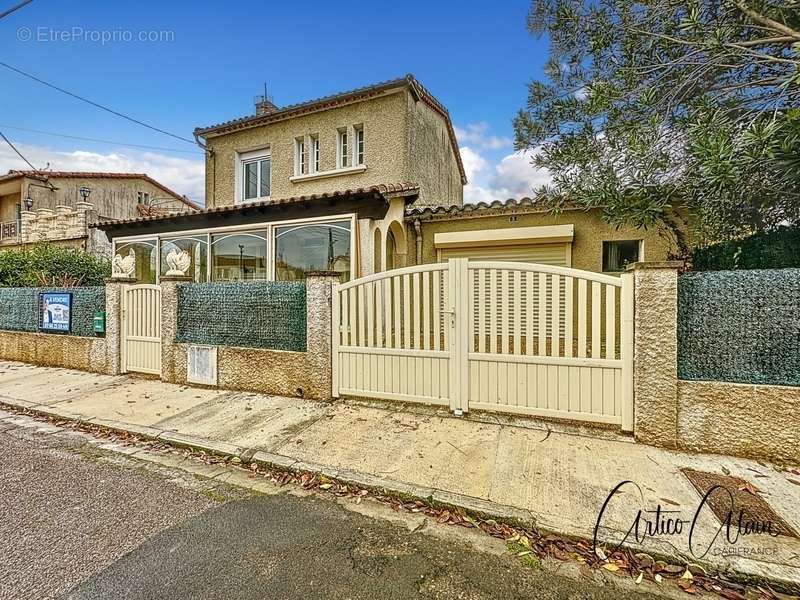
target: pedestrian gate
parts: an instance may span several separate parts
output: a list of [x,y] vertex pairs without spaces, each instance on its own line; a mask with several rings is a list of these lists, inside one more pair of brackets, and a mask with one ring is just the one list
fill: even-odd
[[333,300],[333,394],[439,404],[457,412],[478,409],[620,425],[625,430],[632,430],[633,307],[632,276],[626,273],[619,277],[549,265],[506,262],[485,262],[456,258],[444,263],[410,267],[372,275],[334,286]]
[[122,298],[121,372],[131,371],[161,375],[161,316],[160,287],[156,285],[135,285],[123,289]]

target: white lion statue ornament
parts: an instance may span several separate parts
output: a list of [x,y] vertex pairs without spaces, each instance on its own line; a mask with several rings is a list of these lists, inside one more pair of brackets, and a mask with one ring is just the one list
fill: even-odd
[[136,264],[136,258],[133,249],[130,249],[128,255],[124,257],[117,253],[112,260],[112,277],[117,278],[132,278],[134,273]]
[[180,276],[185,275],[191,264],[191,258],[187,251],[174,248],[166,255],[166,261],[169,268],[165,275],[169,276]]

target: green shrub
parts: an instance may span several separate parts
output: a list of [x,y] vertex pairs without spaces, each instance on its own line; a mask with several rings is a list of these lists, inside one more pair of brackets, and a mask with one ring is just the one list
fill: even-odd
[[96,258],[80,250],[45,244],[40,244],[29,249],[0,251],[0,287],[31,287],[50,286],[63,287],[86,286],[102,286],[106,277],[110,276],[111,269],[109,260]]
[[796,268],[800,267],[800,226],[784,226],[773,230],[762,232],[737,240],[731,240],[695,250],[692,259],[693,269],[697,271]]

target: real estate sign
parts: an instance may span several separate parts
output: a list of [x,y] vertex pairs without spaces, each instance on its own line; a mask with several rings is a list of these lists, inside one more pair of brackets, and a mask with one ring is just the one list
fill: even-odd
[[39,296],[39,330],[52,332],[67,333],[71,331],[71,321],[72,293],[54,292],[42,292]]

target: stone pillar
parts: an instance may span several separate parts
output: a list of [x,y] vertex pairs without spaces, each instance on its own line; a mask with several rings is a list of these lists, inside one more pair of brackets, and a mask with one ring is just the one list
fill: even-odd
[[116,277],[105,279],[106,297],[106,324],[105,341],[106,351],[104,372],[113,375],[121,373],[121,343],[122,321],[122,297],[125,290],[128,286],[137,283],[135,278]]
[[161,353],[162,357],[161,374],[162,380],[175,383],[186,383],[186,361],[177,356],[178,348],[175,343],[175,339],[177,331],[178,305],[178,284],[193,282],[193,276],[181,275],[183,276],[161,276],[160,280],[161,294]]
[[684,264],[680,261],[664,262],[639,262],[628,266],[634,277],[634,434],[637,441],[658,446],[673,448],[677,446],[677,272]]
[[332,271],[307,272],[307,351],[309,366],[318,382],[320,390],[319,399],[324,401],[332,399],[332,303],[332,287],[334,283],[338,283],[340,274]]
[[28,210],[22,210],[20,217],[20,223],[21,231],[17,233],[22,243],[32,241],[36,228],[37,217],[35,212]]

